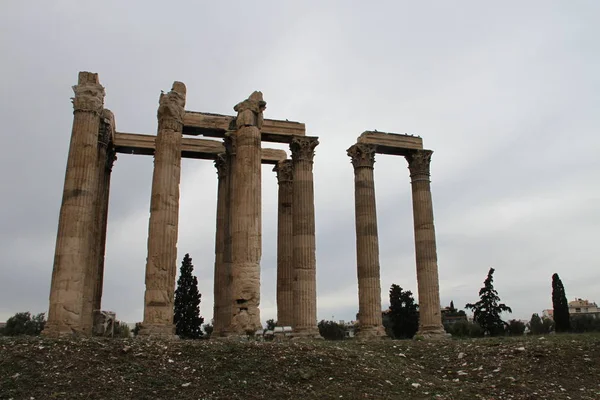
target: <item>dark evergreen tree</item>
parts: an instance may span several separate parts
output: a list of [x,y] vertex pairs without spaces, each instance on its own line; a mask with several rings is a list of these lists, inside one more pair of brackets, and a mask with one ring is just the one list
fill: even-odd
[[449,308],[449,311],[453,313],[457,311],[456,310],[454,306],[453,300],[451,300]]
[[474,304],[470,303],[465,305],[465,308],[473,310],[474,316],[474,321],[479,324],[486,334],[493,336],[504,334],[505,330],[505,324],[500,315],[501,312],[507,312],[512,313],[511,308],[500,302],[500,298],[497,291],[493,288],[493,278],[494,268],[490,268],[487,277],[484,282],[484,286],[479,291],[480,300]]
[[419,317],[418,306],[415,302],[411,291],[405,291],[398,285],[392,284],[389,293],[390,304],[389,319],[391,323],[393,336],[395,338],[412,338],[418,330],[419,322]]
[[552,292],[553,312],[553,316],[555,323],[555,332],[568,332],[570,329],[570,321],[569,308],[563,284],[557,273],[552,275]]
[[46,322],[44,313],[42,313],[32,316],[30,312],[19,312],[7,319],[4,329],[2,330],[2,334],[7,336],[28,335],[39,335],[44,328]]
[[176,327],[176,334],[182,338],[197,339],[203,335],[201,327],[204,320],[200,315],[200,307],[201,295],[198,290],[197,278],[192,275],[193,267],[192,260],[187,253],[183,260],[180,270],[180,275],[177,284],[177,288],[175,292],[174,313],[174,323]]
[[319,333],[324,339],[329,340],[344,340],[346,337],[346,330],[345,326],[334,321],[329,321],[321,320],[318,324]]

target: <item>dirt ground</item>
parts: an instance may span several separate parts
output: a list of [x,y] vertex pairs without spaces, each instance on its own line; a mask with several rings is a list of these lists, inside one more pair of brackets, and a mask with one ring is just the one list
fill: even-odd
[[180,341],[153,341],[137,339],[51,339],[35,337],[0,337],[0,399],[309,399],[537,399],[600,399],[600,335],[564,334],[541,337],[499,338],[437,341],[400,341],[386,340],[365,343],[353,340],[304,342],[292,341],[271,342],[218,340]]

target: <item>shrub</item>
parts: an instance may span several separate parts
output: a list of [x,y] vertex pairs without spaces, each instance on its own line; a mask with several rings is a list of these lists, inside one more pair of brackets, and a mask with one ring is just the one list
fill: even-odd
[[526,324],[520,321],[513,319],[508,322],[507,329],[508,334],[512,336],[518,336],[523,335],[526,327]]

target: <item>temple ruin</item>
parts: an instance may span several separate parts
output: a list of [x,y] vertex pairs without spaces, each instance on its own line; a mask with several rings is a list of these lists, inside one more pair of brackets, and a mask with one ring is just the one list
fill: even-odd
[[[264,119],[265,102],[260,91],[234,106],[237,116],[219,115],[185,110],[186,86],[176,81],[169,92],[159,95],[158,128],[156,135],[117,132],[113,113],[104,108],[104,89],[95,73],[80,72],[73,99],[74,117],[59,219],[46,328],[44,334],[54,336],[69,334],[91,335],[102,314],[101,308],[110,180],[116,153],[152,155],[154,159],[149,222],[143,321],[139,334],[143,336],[175,337],[173,307],[177,260],[180,179],[182,158],[214,160],[218,179],[215,242],[213,335],[222,337],[245,335],[260,328],[261,194],[261,164],[273,164],[278,183],[277,289],[277,317],[280,326],[293,326],[293,337],[319,338],[317,323],[315,229],[313,161],[318,138],[306,135],[304,123]],[[355,171],[355,188],[360,337],[376,338],[384,335],[381,317],[381,293],[373,169],[375,153],[401,155],[408,159],[412,185],[420,322],[419,333],[425,336],[443,336],[440,308],[436,249],[429,176],[430,150],[424,150],[420,137],[366,131],[348,151]],[[289,144],[291,158],[282,150],[262,148],[263,141]]]

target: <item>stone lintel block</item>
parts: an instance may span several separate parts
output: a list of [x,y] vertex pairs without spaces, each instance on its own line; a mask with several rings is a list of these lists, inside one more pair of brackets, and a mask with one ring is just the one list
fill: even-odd
[[[236,117],[232,116],[208,113],[190,111],[186,111],[184,117],[184,122],[183,135],[199,135],[211,137],[223,138],[228,131],[236,130],[235,121]],[[285,120],[278,120],[264,119],[261,131],[261,141],[272,142],[289,143],[293,136],[304,136],[306,131],[304,123]]]
[[400,134],[371,131],[365,131],[357,138],[357,143],[372,144],[376,146],[376,153],[384,154],[405,156],[414,150],[418,150],[423,149],[423,142],[421,137],[405,134]]
[[[127,133],[116,132],[114,135],[114,142],[115,148],[118,153],[132,154],[153,155],[155,150],[155,144],[156,136],[154,135]],[[226,152],[225,147],[221,141],[197,138],[182,138],[182,158],[190,158],[215,160],[219,154]],[[274,165],[278,162],[287,158],[286,150],[266,148],[262,148],[262,163]]]
[[86,71],[80,71],[78,75],[78,85],[82,85],[91,84],[96,85],[100,83],[98,74]]

